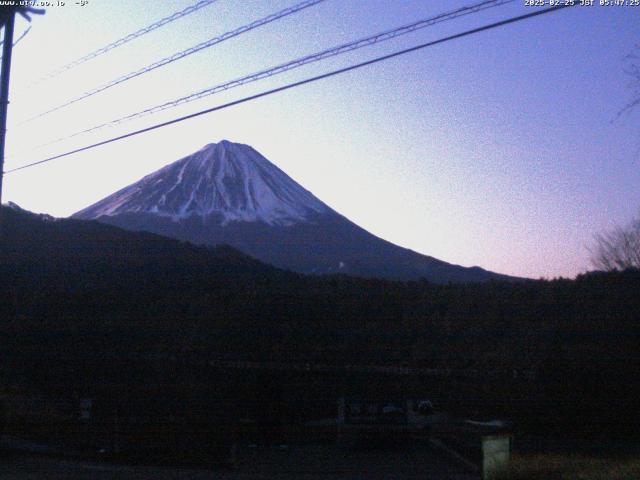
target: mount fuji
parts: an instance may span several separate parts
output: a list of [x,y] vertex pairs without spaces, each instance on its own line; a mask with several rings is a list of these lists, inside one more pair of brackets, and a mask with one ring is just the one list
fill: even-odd
[[135,231],[147,231],[199,244],[228,244],[260,260],[278,267],[309,274],[343,273],[365,277],[378,277],[403,280],[424,278],[435,283],[481,281],[513,278],[476,267],[467,268],[451,264],[395,245],[371,234],[330,208],[251,147],[223,140],[216,144],[209,144],[193,154],[172,163],[73,215],[76,219],[95,220]]

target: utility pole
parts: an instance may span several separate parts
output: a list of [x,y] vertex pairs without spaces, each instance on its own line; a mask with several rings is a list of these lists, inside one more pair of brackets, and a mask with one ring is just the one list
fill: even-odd
[[2,191],[4,172],[7,115],[9,99],[9,85],[10,73],[15,17],[15,9],[8,9],[3,12],[3,24],[4,30],[3,49],[3,53],[0,77],[0,206],[2,199]]
[[27,21],[31,21],[30,15],[33,14],[41,15],[45,13],[44,9],[39,9],[28,6],[20,6],[18,2],[14,2],[14,5],[8,6],[0,6],[0,25],[4,30],[4,35],[2,49],[2,59],[0,77],[0,207],[2,202],[2,193],[4,173],[4,166],[5,154],[7,114],[9,101],[9,84],[15,20],[16,14],[21,15]]

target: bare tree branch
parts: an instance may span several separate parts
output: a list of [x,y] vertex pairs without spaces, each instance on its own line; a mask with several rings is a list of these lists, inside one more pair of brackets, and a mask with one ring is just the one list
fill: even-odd
[[624,57],[625,66],[623,69],[624,73],[630,77],[630,81],[628,87],[631,91],[631,99],[623,108],[618,111],[615,120],[619,119],[622,115],[630,112],[640,105],[640,44],[636,44],[633,51]]
[[619,270],[625,270],[631,268],[640,268],[640,214],[625,227],[618,227],[610,231],[595,235],[594,247],[590,249],[591,253],[591,262],[596,269],[608,271]]

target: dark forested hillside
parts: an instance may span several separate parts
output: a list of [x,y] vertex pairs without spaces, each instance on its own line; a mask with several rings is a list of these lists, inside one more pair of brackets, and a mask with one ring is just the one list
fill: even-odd
[[434,285],[425,281],[403,282],[358,279],[344,276],[308,277],[272,268],[227,247],[204,248],[146,233],[134,233],[94,222],[52,219],[5,207],[2,212],[3,235],[0,258],[0,330],[4,362],[0,369],[4,388],[21,384],[36,388],[110,377],[135,376],[135,364],[179,358],[201,364],[217,359],[344,365],[377,365],[406,366],[418,369],[440,369],[437,389],[443,403],[518,417],[569,419],[635,425],[639,411],[633,399],[638,389],[640,357],[640,272],[594,273],[567,280]]

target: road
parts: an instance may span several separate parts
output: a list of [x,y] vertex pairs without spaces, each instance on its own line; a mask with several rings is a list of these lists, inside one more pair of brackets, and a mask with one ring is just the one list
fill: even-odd
[[60,480],[93,479],[98,480],[116,479],[121,480],[138,480],[142,479],[169,480],[191,479],[196,480],[317,480],[321,479],[340,480],[374,480],[383,479],[406,480],[420,479],[447,480],[479,480],[479,475],[471,472],[463,466],[452,461],[425,445],[415,445],[404,448],[377,450],[364,450],[342,449],[332,445],[315,446],[245,447],[239,449],[236,469],[199,469],[180,467],[133,465],[124,465],[53,458],[33,455],[3,454],[0,460],[0,477],[4,480],[33,480],[37,479]]

